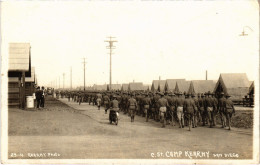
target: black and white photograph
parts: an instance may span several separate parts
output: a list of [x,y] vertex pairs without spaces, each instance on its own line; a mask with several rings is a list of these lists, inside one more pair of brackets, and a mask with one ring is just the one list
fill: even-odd
[[11,1],[0,1],[1,89],[1,164],[54,164],[59,163],[82,164],[259,164],[259,1],[255,0],[222,1],[196,0],[77,0],[33,0]]

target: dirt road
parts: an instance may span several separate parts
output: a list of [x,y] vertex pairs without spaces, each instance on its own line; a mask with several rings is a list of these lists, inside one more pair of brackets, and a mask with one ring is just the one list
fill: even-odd
[[208,159],[225,159],[229,158],[238,159],[248,159],[252,158],[252,129],[241,129],[235,128],[231,131],[221,129],[219,125],[215,128],[200,127],[195,128],[190,132],[187,128],[181,129],[176,126],[167,125],[166,128],[161,128],[161,123],[152,121],[146,122],[144,118],[137,116],[134,123],[130,123],[130,117],[121,113],[119,117],[119,125],[110,125],[108,119],[108,114],[104,114],[104,109],[98,110],[96,106],[89,105],[85,102],[80,105],[74,102],[69,102],[65,99],[55,100],[50,98],[46,100],[46,107],[44,110],[32,111],[24,111],[16,109],[9,109],[9,158],[41,158],[45,159],[56,158],[71,159],[113,158],[132,159],[138,158],[155,159]]

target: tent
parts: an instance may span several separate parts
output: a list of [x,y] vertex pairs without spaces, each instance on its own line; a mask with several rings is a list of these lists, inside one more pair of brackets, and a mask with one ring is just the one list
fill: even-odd
[[129,83],[129,91],[143,91],[144,90],[143,83],[139,82],[135,82],[133,83]]
[[177,80],[176,85],[174,91],[175,92],[179,92],[186,93],[189,89],[189,88],[191,81],[182,81],[178,82]]
[[180,82],[179,83],[187,81],[184,79],[167,79],[165,85],[164,89],[165,91],[169,91],[173,92],[174,91],[176,86],[176,82]]
[[214,90],[214,88],[216,84],[213,80],[192,80],[189,87],[188,92],[190,94],[195,94],[209,92],[207,91],[213,92]]
[[250,86],[249,88],[249,92],[247,93],[251,96],[252,95],[254,95],[254,81],[253,81]]
[[100,91],[105,90],[107,89],[107,85],[105,84],[103,85],[93,85],[93,89],[96,90]]
[[111,84],[111,90],[121,90],[121,84]]
[[[152,84],[151,91],[156,92],[154,91],[158,91],[159,88],[161,91],[164,90],[165,86],[166,80],[153,80]],[[160,84],[160,88],[159,86]]]
[[217,94],[217,96],[220,92],[224,92],[225,95],[229,94],[230,95],[232,100],[242,100],[247,93],[248,93],[250,85],[250,81],[248,79],[246,74],[244,73],[222,73],[219,78],[217,82],[213,92]]
[[123,84],[122,83],[121,90],[122,91],[127,91],[128,89],[129,84],[125,84],[127,83]]

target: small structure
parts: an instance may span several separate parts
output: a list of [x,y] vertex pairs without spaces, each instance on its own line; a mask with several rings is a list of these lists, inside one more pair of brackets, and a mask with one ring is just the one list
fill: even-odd
[[165,84],[164,91],[173,92],[174,92],[176,85],[177,81],[178,83],[182,83],[186,81],[185,79],[167,79]]
[[9,58],[8,73],[8,77],[10,81],[8,83],[8,106],[18,106],[23,109],[25,108],[26,89],[25,78],[27,77],[31,77],[31,47],[29,43],[9,43]]
[[161,91],[159,92],[164,91],[166,80],[153,80],[151,88],[151,89],[152,92]]
[[132,82],[134,83],[129,83],[128,90],[131,91],[143,91],[144,90],[143,83],[141,82]]
[[195,94],[193,95],[200,93],[204,93],[209,91],[212,92],[214,91],[214,88],[216,84],[213,80],[192,80],[189,87],[188,92],[190,94]]
[[246,74],[244,73],[222,73],[219,78],[214,89],[214,93],[217,95],[218,95],[222,92],[224,92],[225,95],[229,94],[234,102],[238,103],[242,102],[243,97],[248,93],[250,85],[250,81],[248,79]]

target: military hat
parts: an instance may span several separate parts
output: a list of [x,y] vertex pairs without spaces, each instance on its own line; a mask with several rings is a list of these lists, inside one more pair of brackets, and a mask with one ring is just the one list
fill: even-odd
[[177,95],[183,95],[183,93],[182,92],[178,92]]
[[158,92],[159,95],[164,96],[164,93],[162,92]]
[[37,89],[40,89],[40,86],[38,86]]
[[114,95],[113,94],[113,98],[116,98],[118,96]]
[[206,96],[202,93],[201,92],[201,97],[205,97]]
[[228,93],[226,96],[227,97],[231,97]]
[[193,97],[195,97],[195,94],[190,95]]

